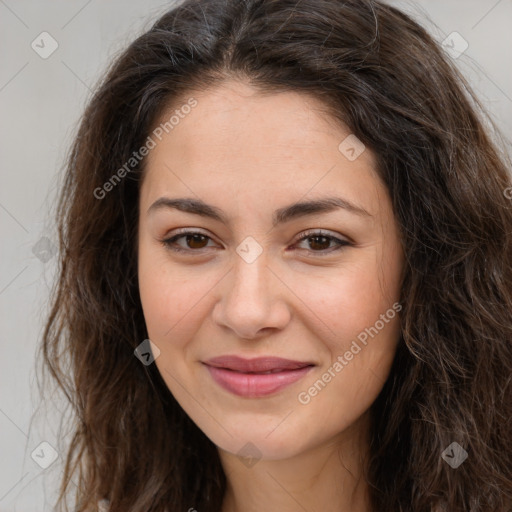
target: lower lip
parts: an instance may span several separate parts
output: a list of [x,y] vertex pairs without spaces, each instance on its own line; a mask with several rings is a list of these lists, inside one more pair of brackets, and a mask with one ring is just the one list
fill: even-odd
[[222,368],[214,367],[206,365],[213,379],[222,387],[228,391],[239,396],[252,398],[263,397],[277,392],[299,380],[307,374],[313,367],[310,366],[294,370],[288,370],[271,374],[242,373]]

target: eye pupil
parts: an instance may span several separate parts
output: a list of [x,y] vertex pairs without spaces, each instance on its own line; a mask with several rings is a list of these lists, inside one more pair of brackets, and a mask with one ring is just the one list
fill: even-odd
[[[208,238],[204,235],[200,234],[188,234],[190,235],[186,235],[186,237],[187,245],[191,248],[202,248],[206,246],[207,243],[206,239]],[[199,243],[199,246],[198,246],[194,244]],[[203,243],[201,242],[206,242],[206,243],[201,244]]]
[[310,242],[309,243],[310,248],[313,249],[323,250],[324,249],[329,248],[330,242],[330,238],[325,236],[320,236],[316,235],[318,236],[313,236],[309,238]]

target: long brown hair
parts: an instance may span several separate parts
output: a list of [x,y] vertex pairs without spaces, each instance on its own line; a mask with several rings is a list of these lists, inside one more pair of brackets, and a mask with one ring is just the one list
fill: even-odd
[[[96,510],[98,499],[109,499],[111,512],[147,512],[180,511],[219,512],[227,482],[215,446],[188,417],[170,393],[154,364],[146,366],[134,356],[134,350],[147,336],[137,285],[137,246],[138,190],[145,159],[125,165],[146,140],[166,105],[190,91],[204,90],[229,78],[243,79],[262,92],[295,91],[312,94],[324,102],[331,117],[347,126],[377,157],[378,171],[388,189],[402,237],[405,259],[401,340],[390,375],[372,408],[372,435],[368,477],[375,512],[512,511],[512,202],[505,191],[511,186],[509,159],[487,132],[484,110],[451,60],[422,27],[395,8],[373,0],[187,0],[172,8],[118,57],[90,100],[71,151],[58,206],[61,266],[41,347],[44,367],[68,398],[73,414],[72,438],[67,455],[59,505],[65,508],[73,477],[77,487],[73,509],[77,512]],[[440,456],[454,441],[469,454],[456,470]]]

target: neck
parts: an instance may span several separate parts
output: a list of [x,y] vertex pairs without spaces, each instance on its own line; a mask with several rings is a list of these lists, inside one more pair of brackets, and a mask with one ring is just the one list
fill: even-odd
[[260,512],[270,510],[289,512],[321,510],[325,512],[370,512],[368,485],[363,474],[365,468],[364,461],[368,453],[368,418],[366,414],[348,429],[320,445],[285,459],[271,460],[263,458],[251,467],[245,466],[237,456],[220,449],[219,453],[227,481],[227,488],[221,512]]

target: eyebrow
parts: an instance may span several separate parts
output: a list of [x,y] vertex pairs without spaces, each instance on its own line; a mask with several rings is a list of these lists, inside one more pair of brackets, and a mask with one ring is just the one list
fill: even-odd
[[[328,197],[309,201],[298,202],[276,210],[273,215],[273,227],[287,222],[297,218],[315,214],[326,213],[339,209],[344,209],[355,215],[373,217],[370,213],[362,207],[356,205],[345,199],[338,197]],[[190,213],[213,219],[228,225],[230,221],[222,210],[199,199],[191,198],[175,198],[161,197],[154,202],[148,209],[147,213],[149,214],[157,210],[166,209],[176,209],[183,212]]]

